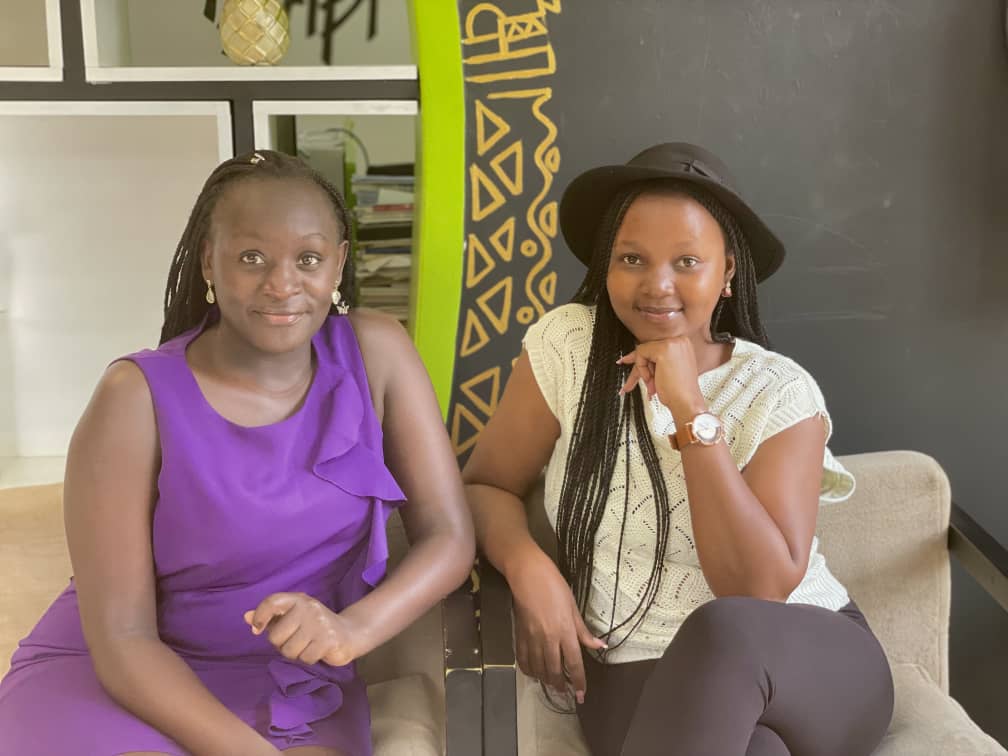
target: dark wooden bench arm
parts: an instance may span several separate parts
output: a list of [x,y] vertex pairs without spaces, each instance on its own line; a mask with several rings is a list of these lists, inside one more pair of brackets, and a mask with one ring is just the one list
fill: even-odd
[[513,646],[512,623],[512,597],[506,580],[485,558],[481,558],[478,567],[480,615],[480,640],[483,663],[483,756],[517,756],[516,666]]
[[478,576],[474,569],[466,583],[443,600],[443,629],[445,656],[445,731],[446,756],[479,756],[482,752],[483,735],[482,728],[483,704],[483,661],[480,649],[480,634],[478,622]]
[[1008,612],[1008,549],[976,522],[968,513],[953,502],[951,508],[950,524],[948,538],[949,550],[984,590]]

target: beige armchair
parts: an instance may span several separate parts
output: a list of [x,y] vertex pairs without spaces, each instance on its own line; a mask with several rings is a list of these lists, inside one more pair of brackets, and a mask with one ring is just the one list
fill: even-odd
[[[474,595],[470,584],[460,589],[414,623],[408,630],[361,660],[359,670],[368,684],[368,694],[372,707],[372,733],[375,756],[472,756],[480,752],[480,675],[473,605]],[[61,484],[0,490],[0,676],[6,673],[13,650],[64,587],[71,574],[63,527]],[[402,557],[407,545],[400,519],[394,515],[388,528],[393,563]]]
[[[821,509],[817,531],[831,570],[844,582],[883,644],[891,662],[895,684],[895,714],[889,731],[876,756],[989,756],[1008,753],[976,725],[948,692],[948,640],[950,597],[950,552],[956,555],[973,576],[1008,610],[1008,552],[951,503],[948,478],[932,458],[914,452],[883,452],[850,456],[840,459],[857,478],[857,491],[849,501]],[[480,569],[481,647],[484,671],[484,756],[579,756],[587,753],[576,716],[557,714],[545,706],[538,686],[515,668],[511,634],[510,594],[500,574],[484,564]],[[531,528],[540,544],[553,555],[555,539],[543,511],[541,482],[527,500]]]

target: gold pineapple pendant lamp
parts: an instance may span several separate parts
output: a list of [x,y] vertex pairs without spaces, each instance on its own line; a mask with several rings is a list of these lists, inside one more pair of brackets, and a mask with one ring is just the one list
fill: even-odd
[[278,63],[290,46],[289,21],[282,3],[277,0],[226,0],[223,6],[220,24],[220,37],[224,52],[234,62],[243,65],[272,65]]

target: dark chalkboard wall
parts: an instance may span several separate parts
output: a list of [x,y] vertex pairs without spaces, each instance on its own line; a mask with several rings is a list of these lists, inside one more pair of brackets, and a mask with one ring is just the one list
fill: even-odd
[[[594,165],[624,162],[641,148],[661,141],[690,140],[707,146],[725,158],[748,197],[788,244],[788,257],[781,271],[760,289],[764,318],[775,348],[797,359],[818,378],[835,419],[836,431],[831,447],[838,453],[907,448],[933,454],[948,471],[955,499],[1000,540],[1008,543],[1008,502],[1002,477],[1008,458],[1008,78],[1004,0],[788,0],[721,2],[674,0],[567,0],[559,11],[545,14],[556,65],[545,111],[556,124],[560,161],[554,182],[561,189],[579,172]],[[952,692],[986,730],[1008,745],[1008,617],[959,570],[953,575]],[[550,264],[558,274],[556,302],[567,301],[583,272],[558,238]],[[515,356],[524,326],[514,322],[496,347],[501,361]],[[542,11],[541,1],[499,3],[513,13]]]

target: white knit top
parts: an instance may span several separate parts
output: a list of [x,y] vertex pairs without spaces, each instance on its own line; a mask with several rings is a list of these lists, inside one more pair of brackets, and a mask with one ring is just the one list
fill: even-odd
[[[813,378],[793,360],[738,338],[729,362],[699,376],[699,385],[711,411],[722,419],[725,441],[740,470],[750,461],[762,441],[810,416],[822,415],[831,434],[831,424],[822,394]],[[591,630],[599,636],[625,620],[637,607],[651,571],[656,543],[652,486],[631,429],[629,449],[621,442],[603,518],[596,535],[594,572],[585,620]],[[607,662],[618,663],[660,657],[685,617],[698,606],[714,598],[701,570],[693,537],[686,485],[680,454],[672,448],[668,435],[675,431],[671,412],[655,398],[646,400],[644,404],[667,487],[671,515],[669,538],[658,595],[640,625],[625,642],[608,653]],[[545,508],[550,521],[555,529],[560,492],[590,348],[595,309],[571,303],[550,311],[529,328],[523,342],[540,390],[562,429],[547,467],[545,485]],[[850,601],[845,589],[828,570],[813,538],[806,575],[787,600],[837,610]],[[835,502],[849,498],[855,487],[854,477],[825,450],[820,502]],[[621,549],[617,554],[627,484],[629,512]],[[620,563],[620,579],[615,604],[615,623],[611,623],[617,559]],[[611,646],[636,622],[636,617],[609,640]],[[630,481],[625,480],[625,455],[629,453]]]

